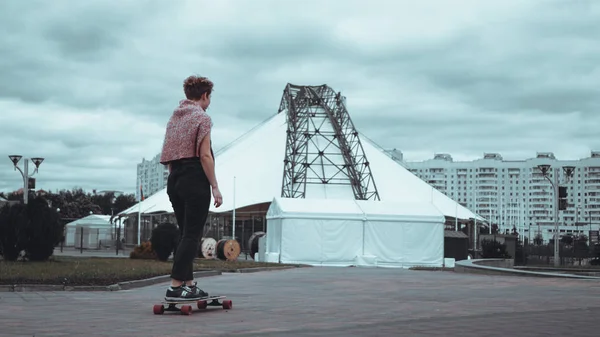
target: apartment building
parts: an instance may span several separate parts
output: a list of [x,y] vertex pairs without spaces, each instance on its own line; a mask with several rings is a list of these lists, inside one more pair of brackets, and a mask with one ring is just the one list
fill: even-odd
[[[561,186],[566,186],[568,193],[568,209],[559,213],[560,233],[577,233],[581,231],[587,235],[589,229],[597,230],[600,225],[600,151],[592,151],[590,157],[577,160],[557,160],[552,152],[538,152],[534,158],[516,161],[504,160],[499,153],[485,153],[483,158],[472,161],[454,161],[450,154],[437,154],[431,159],[418,162],[400,162],[403,166],[425,181],[461,204],[497,224],[502,231],[515,227],[522,233],[541,232],[546,240],[552,235],[554,224],[554,199],[552,187],[536,166],[547,163],[558,170],[559,182]],[[567,182],[562,166],[574,166],[575,170],[571,179]]]
[[142,162],[137,165],[136,199],[139,200],[140,196],[140,184],[142,188],[145,199],[146,198],[166,187],[168,176],[168,168],[160,163],[160,153],[150,160],[142,159]]

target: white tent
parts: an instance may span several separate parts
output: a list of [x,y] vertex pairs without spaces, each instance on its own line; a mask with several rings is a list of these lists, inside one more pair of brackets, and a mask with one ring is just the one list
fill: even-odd
[[112,233],[114,230],[113,226],[110,222],[111,215],[99,215],[93,214],[69,223],[66,226],[66,235],[65,246],[73,246],[76,248],[80,248],[82,244],[84,249],[94,249],[99,248],[101,240],[107,243],[107,244],[112,243]]
[[[234,207],[233,202],[235,193],[235,208],[262,203],[271,202],[273,198],[281,195],[283,171],[283,162],[286,144],[286,113],[282,112],[273,116],[263,123],[216,153],[216,174],[225,203],[218,209],[211,204],[210,211],[215,213],[231,211]],[[386,201],[403,203],[424,202],[431,203],[445,215],[462,219],[476,218],[480,221],[485,220],[464,207],[431,186],[392,159],[366,137],[361,135],[360,139],[365,153],[369,161],[372,172],[381,200]],[[143,213],[173,212],[165,188],[143,201],[120,213],[120,215],[136,214],[139,208]],[[307,193],[307,198],[338,199],[353,198],[349,186],[344,186],[345,190],[341,192],[339,186],[323,184],[324,185],[311,185],[311,189]],[[234,176],[236,189],[234,191]]]
[[274,198],[267,213],[267,228],[265,257],[267,262],[310,264],[314,266],[375,266],[392,267],[431,266],[442,267],[444,255],[444,226],[445,218],[441,212],[430,203],[382,202],[366,201]]

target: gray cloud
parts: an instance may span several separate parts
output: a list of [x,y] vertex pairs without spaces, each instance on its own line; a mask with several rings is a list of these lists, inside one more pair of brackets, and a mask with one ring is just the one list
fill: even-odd
[[[484,152],[500,152],[507,158],[530,157],[537,151],[553,151],[560,157],[576,158],[589,155],[589,150],[600,146],[594,125],[600,125],[599,67],[595,64],[600,57],[600,16],[599,5],[591,1],[508,1],[497,3],[467,0],[454,2],[384,2],[366,7],[357,1],[319,3],[299,8],[297,4],[263,1],[260,5],[223,1],[216,2],[182,1],[172,5],[159,1],[108,3],[101,1],[4,1],[0,6],[0,80],[0,156],[16,153],[47,158],[39,173],[39,186],[48,189],[81,187],[134,191],[136,164],[159,153],[166,121],[182,95],[182,79],[193,73],[209,76],[216,83],[210,112],[215,123],[215,147],[219,148],[276,112],[286,83],[317,85],[325,83],[347,96],[350,114],[359,130],[384,147],[401,149],[409,160],[422,160],[438,152],[452,153],[455,158],[477,158]],[[0,191],[19,188],[19,175],[13,172],[9,160],[0,158]]]
[[44,38],[58,47],[61,56],[71,60],[82,60],[86,61],[93,60],[98,60],[112,49],[122,47],[121,42],[116,31],[107,34],[102,28],[102,25],[96,24],[83,26],[75,24],[68,24],[62,23],[53,23],[42,33]]

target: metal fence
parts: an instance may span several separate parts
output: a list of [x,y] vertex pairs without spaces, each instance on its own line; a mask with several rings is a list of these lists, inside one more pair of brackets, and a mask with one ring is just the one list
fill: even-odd
[[[243,212],[237,211],[235,218],[235,238],[240,244],[242,253],[246,254],[250,252],[248,241],[253,234],[257,232],[266,232],[266,211],[247,211]],[[207,221],[204,228],[204,233],[203,237],[209,237],[218,241],[222,239],[232,239],[234,234],[233,225],[233,212],[231,212],[209,214]],[[141,242],[150,240],[152,231],[157,226],[162,223],[168,222],[176,224],[177,222],[174,214],[159,214],[157,215],[142,215],[140,228],[141,238]],[[122,233],[125,244],[130,247],[137,244],[138,221],[137,217],[133,216],[128,218],[124,222],[124,229]]]
[[[560,266],[575,266],[596,265],[600,260],[600,244],[594,244],[590,247],[585,241],[568,245],[560,244],[559,249]],[[536,245],[532,244],[523,246],[521,251],[517,250],[516,255],[522,254],[522,256],[515,256],[515,260],[521,262],[520,265],[535,266],[550,266],[554,264],[554,246],[551,242],[550,244]]]

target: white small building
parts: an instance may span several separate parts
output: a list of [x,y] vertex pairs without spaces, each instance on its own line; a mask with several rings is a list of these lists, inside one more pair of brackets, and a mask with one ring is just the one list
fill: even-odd
[[110,222],[111,215],[99,215],[93,214],[69,223],[65,227],[66,235],[65,246],[86,249],[100,249],[103,241],[108,245],[112,244],[114,226]]

